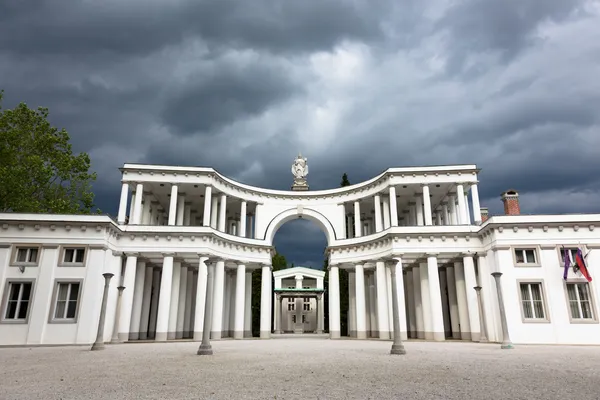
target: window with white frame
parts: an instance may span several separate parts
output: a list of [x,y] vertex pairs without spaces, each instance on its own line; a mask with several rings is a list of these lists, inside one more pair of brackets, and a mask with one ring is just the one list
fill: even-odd
[[80,286],[80,282],[58,282],[54,303],[54,307],[53,320],[74,320],[77,314],[78,303],[79,299]]
[[564,266],[565,260],[565,250],[567,254],[567,255],[570,259],[570,264],[572,265],[575,263],[576,257],[578,250],[578,248],[560,248],[559,250],[561,262],[561,265]]
[[85,257],[85,248],[81,247],[80,248],[74,247],[72,248],[65,248],[63,254],[63,260],[62,260],[64,264],[83,264]]
[[36,264],[38,261],[39,247],[18,247],[16,252],[15,263],[20,264]]
[[536,250],[533,248],[518,248],[514,250],[515,256],[515,260],[517,264],[537,264],[537,259]]
[[304,303],[306,304],[303,304],[303,310],[306,311],[310,311],[311,309],[309,302],[308,304]]
[[4,320],[9,321],[26,321],[27,319],[28,313],[30,306],[32,294],[33,284],[32,282],[8,282],[7,292],[5,302]]
[[295,303],[289,303],[288,306],[288,311],[294,311],[295,309]]
[[566,283],[570,314],[572,319],[587,320],[594,320],[594,316],[590,292],[590,286],[586,281],[581,283]]
[[546,320],[546,314],[544,304],[542,282],[532,282],[530,283],[520,283],[522,310],[524,319],[533,320]]

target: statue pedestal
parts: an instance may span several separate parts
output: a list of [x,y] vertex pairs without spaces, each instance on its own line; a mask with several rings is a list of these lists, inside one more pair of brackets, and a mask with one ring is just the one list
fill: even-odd
[[309,187],[307,182],[306,179],[295,179],[293,184],[290,188],[294,191],[305,191],[309,190]]

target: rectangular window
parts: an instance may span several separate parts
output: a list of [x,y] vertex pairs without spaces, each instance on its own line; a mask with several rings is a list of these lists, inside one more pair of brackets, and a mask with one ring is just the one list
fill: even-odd
[[68,264],[83,264],[84,260],[85,252],[85,248],[64,248],[63,263]]
[[310,302],[310,298],[306,297],[305,297],[303,301],[305,302],[303,303],[309,303]]
[[295,303],[295,298],[288,298],[288,303]]
[[27,320],[28,312],[30,307],[33,283],[31,282],[9,282],[8,284],[7,297],[5,302],[6,306],[3,319],[11,321],[23,321]]
[[537,264],[536,251],[535,249],[515,249],[515,260],[517,264]]
[[524,319],[546,320],[546,318],[543,295],[542,284],[540,283],[520,283],[521,300],[522,304],[522,310]]
[[306,315],[303,314],[302,317],[302,323],[306,323],[307,322]]
[[294,313],[292,316],[292,323],[296,323],[296,316]]
[[36,247],[24,247],[20,248],[17,248],[17,252],[15,262],[21,264],[36,264],[38,260],[38,255],[39,249]]
[[306,311],[310,311],[310,304],[304,304],[303,306],[303,310]]
[[54,320],[71,320],[76,319],[80,287],[80,282],[59,282],[57,286],[55,302],[55,307],[53,317]]
[[572,319],[589,320],[594,320],[594,316],[590,293],[589,285],[586,281],[585,283],[566,283],[570,314]]
[[295,309],[295,305],[294,303],[290,303],[289,305],[288,303],[288,311],[294,311]]

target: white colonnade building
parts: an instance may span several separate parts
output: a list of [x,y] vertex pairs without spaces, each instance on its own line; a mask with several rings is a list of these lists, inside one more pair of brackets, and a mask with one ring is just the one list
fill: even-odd
[[[122,187],[117,217],[6,213],[0,214],[0,345],[92,344],[96,336],[103,294],[103,272],[115,274],[108,287],[103,341],[202,339],[208,266],[214,267],[214,295],[211,300],[211,338],[244,339],[256,331],[264,339],[280,332],[321,332],[324,328],[324,296],[328,296],[329,337],[340,338],[340,269],[348,272],[349,286],[348,333],[350,337],[390,339],[393,329],[391,276],[396,273],[401,336],[431,340],[502,341],[500,306],[505,307],[508,330],[515,343],[569,343],[600,344],[598,309],[599,287],[571,271],[563,280],[562,245],[573,253],[581,247],[592,276],[600,264],[600,215],[520,215],[516,191],[504,192],[505,215],[489,217],[480,205],[476,165],[392,168],[367,181],[347,187],[316,191],[304,190],[301,178],[290,192],[248,186],[225,177],[212,168],[125,164],[122,169]],[[324,231],[328,243],[329,271],[327,287],[323,285],[323,272],[301,269],[272,272],[273,236],[284,223],[297,218],[310,219]],[[261,277],[259,326],[252,326],[252,272],[259,269]],[[493,273],[502,273],[503,305],[499,300]]]

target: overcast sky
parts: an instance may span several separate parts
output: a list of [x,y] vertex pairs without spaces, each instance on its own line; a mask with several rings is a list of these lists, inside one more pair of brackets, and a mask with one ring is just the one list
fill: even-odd
[[[211,166],[237,180],[267,188],[288,189],[291,182],[290,164],[299,151],[309,158],[309,183],[313,189],[337,187],[344,171],[353,183],[369,178],[391,166],[474,163],[482,168],[480,190],[483,204],[493,213],[501,213],[500,193],[510,187],[519,190],[523,213],[600,212],[600,7],[597,1],[553,0],[191,0],[22,1],[0,0],[0,89],[5,89],[4,108],[24,100],[30,107],[48,106],[53,124],[69,131],[76,150],[89,152],[97,175],[97,203],[104,211],[115,214],[120,190],[118,167],[127,162]],[[284,226],[276,237],[278,249],[297,264],[321,264],[325,237],[315,226],[296,223]]]

